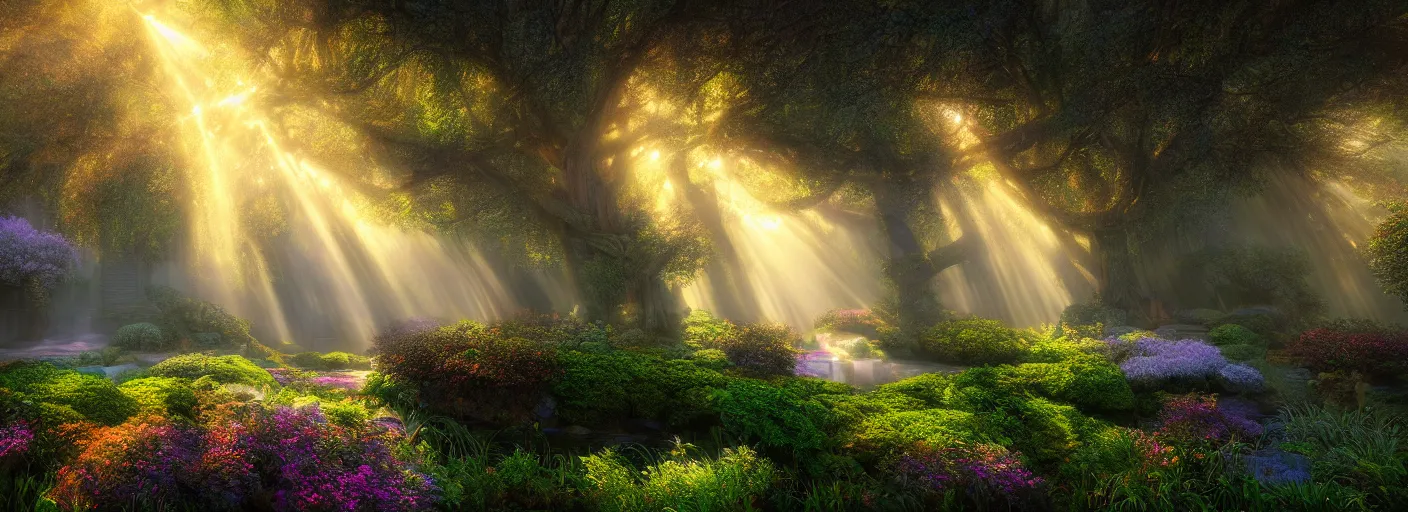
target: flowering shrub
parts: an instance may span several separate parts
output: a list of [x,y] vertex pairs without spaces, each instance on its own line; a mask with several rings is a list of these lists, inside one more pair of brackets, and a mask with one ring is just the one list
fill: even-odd
[[1262,374],[1254,368],[1243,364],[1229,364],[1220,369],[1218,375],[1225,389],[1243,392],[1257,392],[1264,388],[1265,380]]
[[496,328],[486,328],[474,322],[465,322],[458,325],[393,337],[378,338],[372,350],[379,355],[379,369],[387,378],[410,384],[418,389],[422,399],[444,413],[491,422],[520,420],[526,418],[551,383],[563,373],[554,348],[521,338],[504,338]]
[[798,352],[793,345],[800,338],[790,327],[780,324],[757,323],[741,326],[735,335],[724,339],[721,348],[741,373],[750,376],[790,375],[795,370]]
[[[1216,347],[1197,340],[1170,341],[1157,338],[1143,338],[1133,343],[1130,357],[1119,364],[1130,383],[1151,384],[1172,380],[1208,379],[1216,375],[1228,363]],[[1112,344],[1125,342],[1111,340]]]
[[245,508],[283,510],[421,510],[433,506],[435,487],[426,475],[408,469],[408,462],[396,456],[393,449],[401,440],[400,432],[372,424],[350,429],[327,421],[315,405],[300,409],[246,405],[223,411],[208,429],[174,424],[158,417],[146,417],[95,432],[75,461],[60,469],[50,497],[67,509],[86,510],[100,506],[141,508],[175,504],[205,506],[221,510]]
[[71,272],[77,261],[77,253],[69,242],[59,235],[34,229],[26,219],[15,217],[0,217],[0,282],[12,285],[24,285],[33,284],[43,288],[49,288],[63,279]]
[[0,459],[13,455],[18,455],[27,452],[34,437],[34,433],[27,422],[22,421],[18,421],[14,423],[0,428]]
[[1260,424],[1248,418],[1243,412],[1228,408],[1220,407],[1215,395],[1190,394],[1172,397],[1166,400],[1159,416],[1159,426],[1154,435],[1176,444],[1199,444],[1203,443],[1216,444],[1236,438],[1245,438],[1260,435],[1264,429]]
[[1354,371],[1373,376],[1386,376],[1402,372],[1408,364],[1408,332],[1366,327],[1341,327],[1337,326],[1306,331],[1288,347],[1288,353],[1316,371],[1328,372],[1339,371],[1347,372]]
[[943,447],[935,447],[925,443],[918,443],[903,453],[892,469],[900,480],[902,486],[927,492],[942,493],[952,490],[994,498],[1007,497],[1037,488],[1044,481],[1025,467],[1018,455],[1010,452],[1000,446],[988,444],[959,444]]
[[50,498],[67,510],[87,510],[105,506],[141,508],[140,505],[171,505],[193,499],[200,459],[200,433],[192,428],[175,425],[162,418],[153,416],[135,419],[119,426],[101,428],[94,432],[75,461],[59,470]]
[[815,329],[824,330],[846,332],[858,334],[871,338],[877,338],[880,328],[886,325],[885,321],[868,309],[833,309],[825,313],[814,322]]
[[943,321],[924,333],[918,341],[918,353],[941,361],[975,365],[1004,363],[1016,361],[1028,347],[1027,341],[1017,332],[994,320],[972,318]]

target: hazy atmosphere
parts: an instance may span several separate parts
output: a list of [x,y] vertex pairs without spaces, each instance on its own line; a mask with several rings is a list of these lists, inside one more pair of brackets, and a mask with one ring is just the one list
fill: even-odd
[[7,510],[690,510],[1402,510],[1408,506],[1408,3],[1401,1],[989,1],[395,0],[0,0],[0,508]]

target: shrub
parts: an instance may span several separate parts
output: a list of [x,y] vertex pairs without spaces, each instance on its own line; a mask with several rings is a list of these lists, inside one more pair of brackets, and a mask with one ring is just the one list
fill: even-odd
[[0,389],[7,389],[20,394],[26,400],[67,407],[88,420],[107,425],[114,425],[122,422],[137,412],[138,407],[136,402],[119,391],[115,384],[103,377],[83,374],[70,370],[61,370],[46,363],[16,363],[5,368],[0,374]]
[[1339,371],[1348,372],[1354,371],[1373,376],[1389,376],[1403,372],[1408,366],[1408,332],[1366,328],[1366,326],[1333,326],[1306,331],[1288,347],[1288,353],[1316,371],[1327,372]]
[[737,326],[727,320],[718,318],[704,310],[694,310],[683,320],[683,341],[686,346],[696,349],[722,348],[732,338],[737,335]]
[[815,400],[801,399],[783,389],[760,382],[739,379],[732,381],[725,388],[715,392],[713,398],[715,405],[725,429],[740,437],[757,441],[766,447],[790,450],[795,454],[818,452],[829,446],[831,442],[826,432],[834,420],[828,409]]
[[1260,424],[1250,419],[1238,411],[1227,409],[1219,406],[1216,396],[1191,394],[1170,397],[1164,403],[1159,416],[1159,425],[1154,434],[1159,438],[1176,445],[1197,446],[1215,446],[1235,438],[1245,439],[1260,435],[1263,430]]
[[154,324],[145,322],[126,325],[118,329],[112,339],[114,346],[130,350],[159,350],[167,347],[165,335],[160,328]]
[[918,341],[918,352],[922,355],[939,361],[976,365],[1015,362],[1027,348],[1027,343],[1020,334],[994,320],[972,318],[952,320],[941,322],[925,332]]
[[953,385],[955,376],[936,373],[928,373],[878,386],[874,394],[897,394],[907,396],[919,400],[924,404],[932,408],[943,407],[946,402],[946,394]]
[[945,409],[926,409],[914,411],[905,411],[882,414],[868,418],[859,426],[849,444],[850,448],[860,456],[880,458],[900,452],[909,447],[921,442],[934,447],[952,446],[962,443],[983,442],[989,440],[981,433],[979,421],[971,413]]
[[1261,347],[1252,345],[1239,344],[1237,345],[1225,345],[1218,347],[1223,356],[1230,361],[1250,361],[1264,357],[1266,353],[1266,349]]
[[744,446],[734,449],[725,449],[722,456],[716,459],[693,460],[677,455],[639,472],[623,458],[610,450],[582,458],[589,486],[588,493],[597,501],[597,510],[625,512],[667,510],[742,510],[751,508],[762,497],[778,474],[771,462],[758,456],[752,449]]
[[886,325],[885,321],[868,309],[834,309],[828,311],[816,320],[814,324],[815,329],[836,332],[845,332],[857,334],[873,339],[878,337],[880,329]]
[[[1310,318],[1323,309],[1323,304],[1307,280],[1310,270],[1310,262],[1304,251],[1297,249],[1253,246],[1209,249],[1188,255],[1180,264],[1180,273],[1178,277],[1180,302],[1194,304],[1208,304],[1220,300],[1235,306],[1270,304],[1294,318]],[[1238,318],[1224,318],[1218,322],[1243,323]],[[1258,330],[1262,326],[1243,325],[1263,334],[1271,332]],[[1273,332],[1280,326],[1269,326]]]
[[1033,344],[1027,352],[1023,355],[1022,362],[1033,363],[1054,363],[1088,354],[1101,353],[1106,344],[1100,340],[1089,338],[1058,337],[1042,339]]
[[1213,344],[1221,346],[1230,345],[1264,345],[1263,338],[1247,328],[1237,324],[1224,324],[1209,331],[1208,335],[1210,340]]
[[186,296],[169,287],[157,286],[147,289],[147,297],[161,313],[160,328],[170,336],[189,339],[197,346],[204,348],[216,348],[220,346],[227,346],[245,348],[254,346],[258,341],[250,334],[249,322],[230,313],[221,307],[212,303]]
[[599,354],[565,351],[558,356],[563,371],[562,376],[551,388],[557,403],[558,413],[565,422],[596,425],[628,418],[641,418],[662,420],[676,425],[686,423],[709,412],[706,398],[714,389],[725,386],[725,377],[716,371],[691,361],[681,360],[663,360],[657,357],[618,351]]
[[1132,409],[1135,396],[1121,369],[1097,356],[1081,355],[1056,363],[1031,363],[1019,365],[1006,370],[1003,380],[1006,385],[1092,410],[1114,411]]
[[1214,376],[1227,363],[1217,348],[1197,340],[1170,341],[1156,338],[1145,338],[1133,343],[1131,356],[1119,365],[1131,383],[1150,386],[1169,381],[1184,381],[1208,379]]
[[324,354],[316,352],[304,352],[293,355],[289,360],[291,364],[297,367],[320,370],[370,369],[370,361],[367,357],[349,353],[336,351]]
[[27,422],[21,420],[0,427],[0,461],[8,457],[22,455],[28,451],[34,439],[34,433]]
[[721,371],[733,365],[728,359],[727,354],[721,350],[717,349],[702,349],[694,352],[690,355],[690,359],[702,367]]
[[236,407],[215,418],[210,429],[180,426],[157,417],[148,417],[98,431],[74,462],[60,469],[50,497],[63,506],[81,510],[97,504],[105,507],[162,508],[176,504],[222,510],[241,508],[284,510],[422,510],[434,505],[433,486],[428,477],[411,469],[411,461],[392,452],[401,439],[396,432],[374,424],[348,428],[327,421],[316,406],[300,409],[249,404]]
[[791,328],[783,324],[756,323],[746,325],[738,329],[735,335],[722,340],[722,349],[739,372],[747,376],[760,377],[783,375],[792,375],[796,367],[798,350],[793,347],[799,337]]
[[981,504],[1019,501],[1019,496],[1040,486],[1043,481],[1024,466],[1019,455],[1009,452],[1001,446],[989,444],[960,444],[936,447],[925,443],[918,443],[904,452],[894,464],[892,470],[897,476],[902,487],[928,494],[944,494],[952,491],[967,494],[966,498]]
[[16,286],[35,286],[41,289],[50,288],[68,276],[76,265],[77,253],[69,242],[60,235],[36,230],[26,219],[15,217],[0,217],[0,282]]
[[173,356],[149,368],[149,374],[158,377],[176,377],[190,379],[196,379],[206,376],[221,384],[243,384],[257,387],[264,386],[275,387],[277,383],[271,374],[245,358],[237,355],[215,356],[197,353]]
[[378,367],[388,378],[406,383],[418,391],[420,398],[439,412],[478,421],[495,422],[514,422],[524,420],[541,399],[543,393],[562,373],[555,350],[522,338],[503,338],[493,329],[470,321],[458,325],[393,337],[379,338],[373,349],[378,356]]
[[1365,252],[1372,272],[1387,293],[1400,297],[1408,304],[1408,248],[1408,219],[1408,203],[1389,204],[1390,213],[1376,228],[1374,233],[1370,236]]
[[186,379],[167,377],[147,377],[128,381],[118,386],[122,393],[134,400],[144,412],[151,412],[157,414],[166,414],[193,418],[197,404],[196,394]]

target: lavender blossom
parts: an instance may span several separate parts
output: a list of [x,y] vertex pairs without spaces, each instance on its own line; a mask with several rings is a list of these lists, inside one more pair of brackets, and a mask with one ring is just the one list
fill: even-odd
[[1119,365],[1129,381],[1139,383],[1151,383],[1174,379],[1190,379],[1209,378],[1217,375],[1220,370],[1227,365],[1227,361],[1216,347],[1197,340],[1170,341],[1157,338],[1144,338],[1135,342],[1131,356]]
[[51,287],[66,277],[76,265],[77,253],[69,242],[59,235],[34,229],[26,219],[15,217],[0,217],[0,283],[22,285],[32,282],[44,288]]

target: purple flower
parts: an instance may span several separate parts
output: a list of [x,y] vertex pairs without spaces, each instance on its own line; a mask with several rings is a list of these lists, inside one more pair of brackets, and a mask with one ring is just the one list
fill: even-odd
[[1242,364],[1228,364],[1219,371],[1219,375],[1226,383],[1231,390],[1235,390],[1253,392],[1260,391],[1264,386],[1264,376],[1257,370],[1249,366]]
[[33,432],[27,423],[21,421],[4,427],[0,427],[0,460],[8,456],[21,454],[27,451],[34,437]]
[[1196,340],[1169,341],[1157,338],[1142,338],[1134,343],[1130,357],[1119,365],[1129,381],[1137,383],[1156,383],[1163,380],[1209,378],[1214,376],[1228,363],[1215,346]]
[[925,491],[942,492],[949,489],[966,489],[970,491],[996,491],[1004,496],[1038,487],[1044,481],[1025,467],[1017,455],[995,445],[958,445],[935,449],[921,443],[906,451],[895,465],[895,471],[901,478],[903,483],[916,484]]
[[15,217],[0,217],[0,282],[19,285],[32,281],[45,288],[51,287],[69,274],[77,262],[77,253],[69,242],[60,235],[40,231],[33,228],[26,219]]
[[318,386],[351,390],[355,390],[360,389],[365,380],[355,374],[329,374],[316,377],[310,380],[311,384]]
[[825,377],[830,376],[813,368],[817,363],[833,361],[835,357],[833,353],[825,350],[815,350],[803,352],[798,356],[794,371],[795,375],[807,377]]

